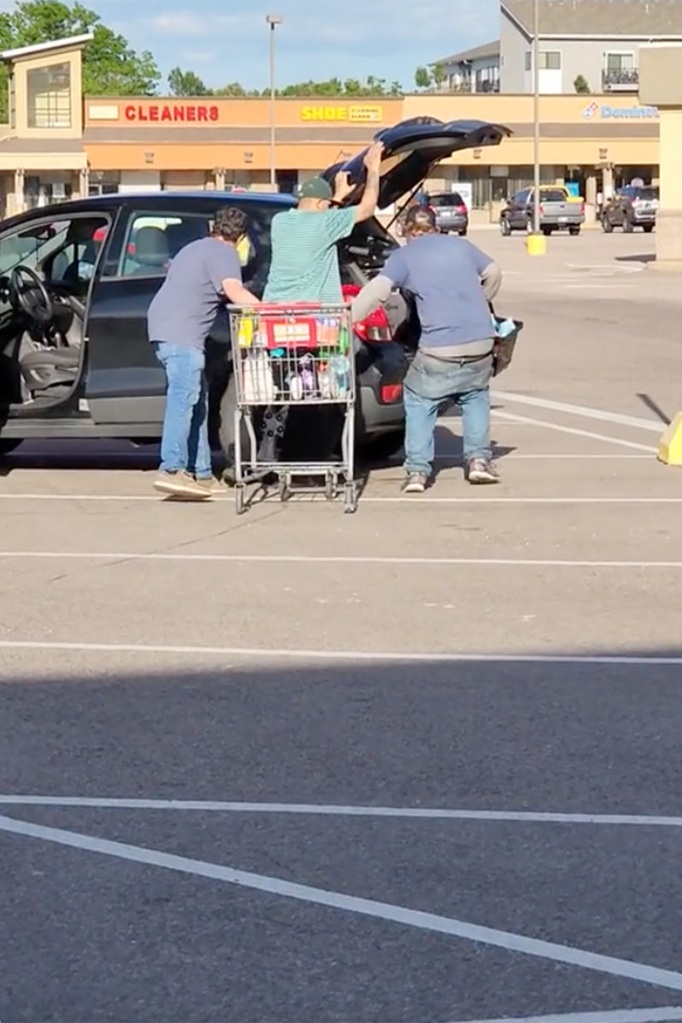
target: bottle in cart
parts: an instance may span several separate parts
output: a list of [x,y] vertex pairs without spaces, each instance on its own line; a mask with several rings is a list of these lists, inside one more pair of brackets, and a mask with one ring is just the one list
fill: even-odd
[[348,358],[345,354],[335,354],[329,359],[328,369],[330,376],[332,393],[333,397],[341,398],[348,394],[350,387],[350,362]]

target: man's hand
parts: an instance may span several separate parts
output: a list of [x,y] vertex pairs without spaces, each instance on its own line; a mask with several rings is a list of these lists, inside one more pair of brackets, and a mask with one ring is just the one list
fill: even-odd
[[380,170],[381,162],[384,150],[384,146],[382,142],[375,142],[367,151],[364,158],[364,164],[368,172],[378,174]]
[[341,203],[351,194],[355,187],[350,181],[349,173],[340,170],[336,175],[334,181],[334,192],[333,201],[336,203]]

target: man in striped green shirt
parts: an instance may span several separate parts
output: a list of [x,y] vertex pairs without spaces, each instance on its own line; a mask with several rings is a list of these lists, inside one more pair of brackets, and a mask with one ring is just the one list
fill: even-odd
[[373,216],[378,202],[381,159],[384,145],[376,143],[368,151],[364,160],[367,171],[367,181],[361,202],[355,207],[337,208],[353,190],[346,173],[337,174],[334,191],[326,180],[320,177],[312,178],[301,186],[297,208],[277,215],[273,218],[271,234],[272,254],[270,270],[263,298],[264,302],[284,303],[293,302],[341,303],[342,296],[337,243],[351,234],[355,225]]

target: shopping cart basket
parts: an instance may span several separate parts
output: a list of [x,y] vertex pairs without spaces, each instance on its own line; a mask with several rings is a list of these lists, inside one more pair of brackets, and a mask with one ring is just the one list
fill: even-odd
[[[328,501],[343,497],[344,512],[356,511],[358,498],[354,472],[356,377],[350,310],[346,304],[264,305],[251,308],[229,307],[233,366],[237,397],[234,426],[234,469],[236,510],[239,515],[246,511],[246,487],[272,474],[278,479],[280,499],[288,500],[297,477],[320,477]],[[318,462],[282,461],[270,438],[258,438],[254,422],[254,413],[280,413],[280,420],[293,407],[337,406],[343,414],[340,457]]]

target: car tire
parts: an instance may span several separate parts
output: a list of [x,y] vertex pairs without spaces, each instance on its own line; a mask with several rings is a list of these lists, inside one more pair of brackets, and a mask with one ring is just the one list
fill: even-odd
[[552,236],[550,235],[554,232],[552,232],[552,228],[548,227],[544,227],[540,230],[542,230],[542,234],[546,237]]
[[613,233],[613,225],[611,221],[606,216],[602,216],[601,223],[603,233]]
[[466,237],[468,233],[468,229],[464,228],[458,232],[460,237]]
[[581,230],[580,226],[576,226],[574,227],[569,227],[569,234],[572,236],[576,236],[580,235],[581,231]]
[[404,427],[375,437],[369,437],[358,443],[359,454],[364,461],[381,463],[388,461],[403,450],[405,435]]
[[642,230],[646,233],[652,233],[654,229],[654,225],[644,225]]
[[0,439],[0,458],[4,457],[12,453],[23,441],[20,439]]
[[507,218],[501,218],[500,223],[500,231],[503,237],[509,237],[512,233],[512,229],[509,222]]

